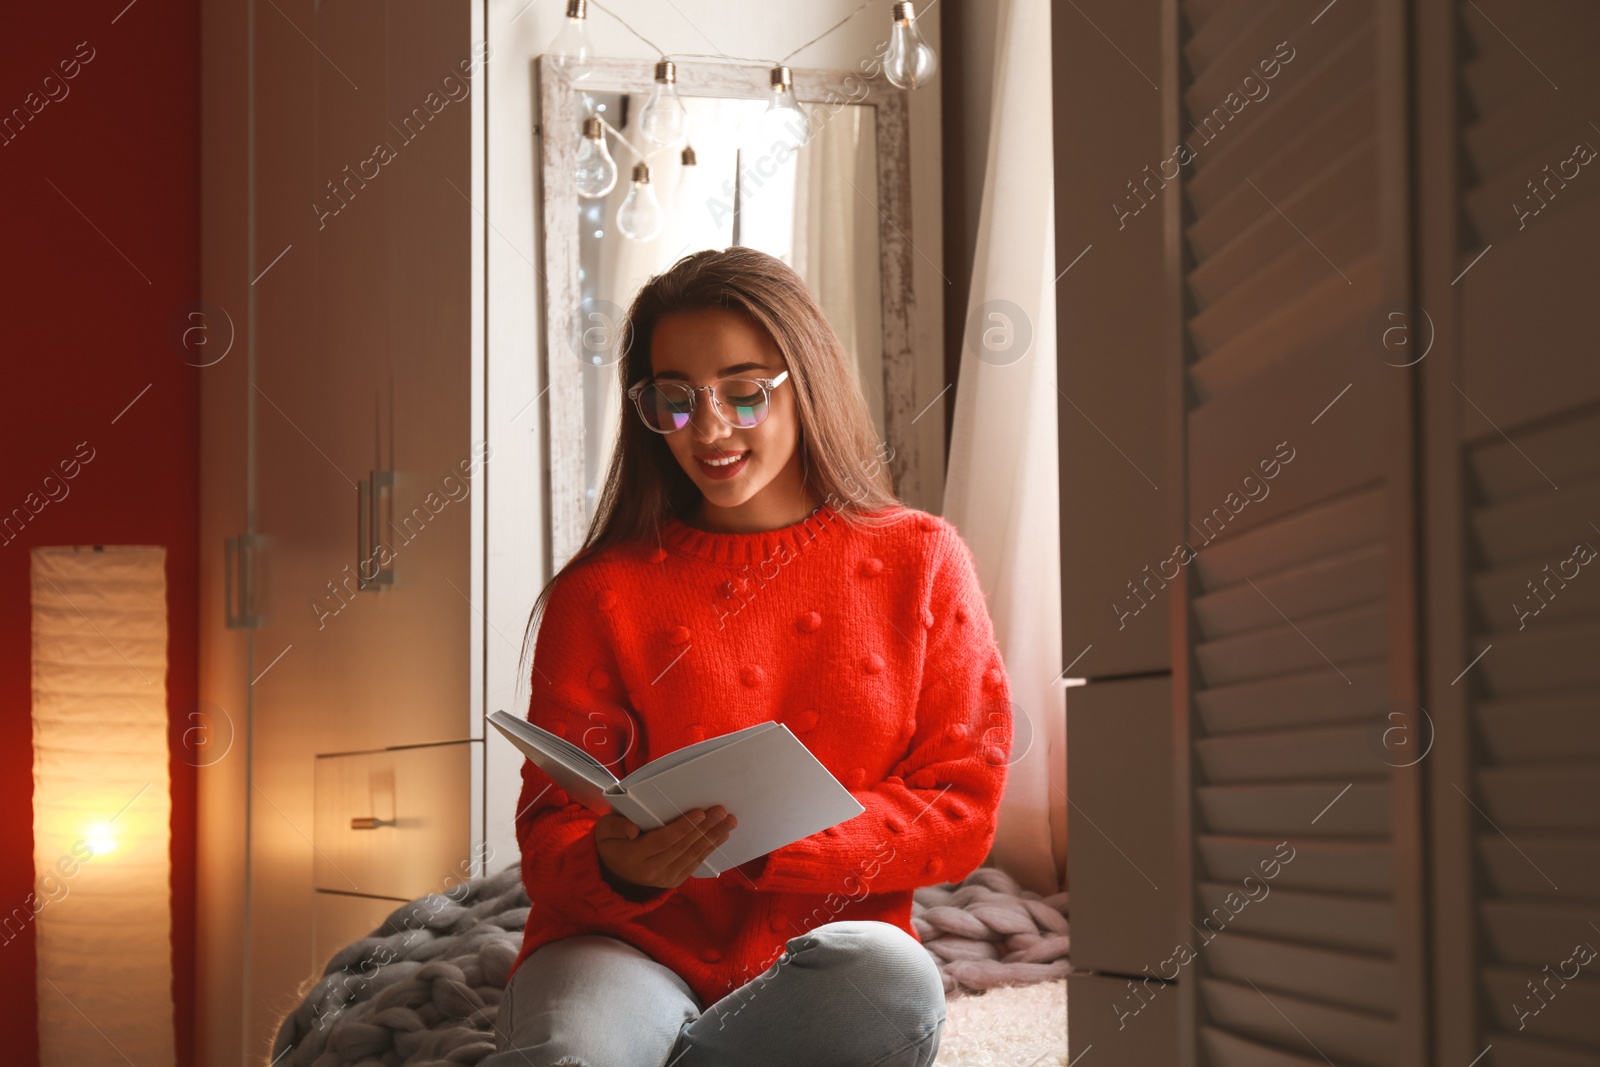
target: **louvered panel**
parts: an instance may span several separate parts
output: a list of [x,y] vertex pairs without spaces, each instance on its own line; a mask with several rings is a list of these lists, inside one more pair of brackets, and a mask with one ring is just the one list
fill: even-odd
[[[1308,1036],[1351,1065],[1406,1063],[1421,1046],[1395,1036],[1420,1007],[1415,926],[1416,848],[1397,855],[1398,828],[1415,823],[1409,779],[1397,776],[1382,747],[1385,713],[1409,690],[1393,656],[1412,641],[1395,592],[1409,582],[1411,547],[1396,520],[1391,482],[1409,438],[1395,430],[1407,384],[1373,350],[1377,304],[1403,273],[1390,258],[1400,201],[1379,179],[1401,157],[1379,124],[1397,80],[1380,83],[1377,0],[1211,7],[1207,24],[1181,44],[1193,78],[1182,87],[1178,121],[1196,155],[1182,171],[1183,338],[1188,371],[1186,536],[1197,549],[1185,582],[1195,862],[1191,927],[1226,926],[1198,955],[1202,994],[1195,1016],[1208,1064],[1325,1064]],[[1264,99],[1227,119],[1212,110],[1255,61],[1285,39],[1296,49]],[[1260,865],[1279,847],[1296,849],[1293,861],[1274,865],[1270,893],[1240,908],[1240,895],[1265,878]],[[1274,450],[1295,457],[1268,480],[1254,466]]]
[[1600,900],[1600,838],[1540,834],[1520,834],[1514,842],[1498,834],[1480,836],[1475,844],[1485,877],[1485,890],[1491,897],[1545,898],[1569,900]]
[[1199,671],[1205,685],[1224,685],[1309,669],[1320,663],[1340,682],[1338,663],[1380,657],[1384,652],[1384,621],[1382,605],[1364,605],[1357,608],[1327,612],[1280,623],[1234,637],[1195,644],[1193,649]]
[[1352,1067],[1398,1067],[1395,1023],[1391,1019],[1366,1013],[1333,1008],[1319,1002],[1281,993],[1269,997],[1247,985],[1207,978],[1202,984],[1204,1002],[1212,1019],[1243,1035],[1287,1049],[1302,1048],[1307,1041],[1333,1062]]
[[[1494,166],[1486,180],[1462,199],[1479,241],[1489,243],[1505,239],[1532,225],[1561,225],[1560,217],[1600,194],[1600,182],[1589,172],[1600,170],[1600,162],[1587,155],[1587,150],[1600,150],[1600,135],[1582,119],[1558,124],[1541,114],[1539,121],[1529,123],[1542,133],[1555,132],[1516,158]],[[1579,144],[1585,145],[1585,153],[1578,155]],[[1587,166],[1579,158],[1591,158]]]
[[[1281,90],[1285,103],[1305,89],[1333,77],[1328,68],[1343,59],[1343,48],[1350,39],[1370,30],[1373,0],[1344,0],[1312,29],[1312,13],[1294,3],[1271,3],[1263,5],[1245,32],[1232,39],[1204,68],[1192,68],[1194,78],[1185,85],[1182,98],[1185,120],[1199,123],[1250,75],[1261,78],[1260,62],[1276,57],[1280,42],[1287,42],[1292,58],[1270,83],[1274,91],[1261,102],[1273,101]],[[1322,109],[1314,103],[1296,102],[1289,108],[1304,118]],[[1258,109],[1263,123],[1276,109]],[[1289,127],[1275,126],[1279,133]]]
[[[1483,976],[1485,1003],[1495,1022],[1510,1032],[1522,1031],[1529,1036],[1558,1045],[1563,1042],[1576,1046],[1566,1051],[1593,1053],[1597,1022],[1600,1018],[1600,980],[1580,976],[1545,994],[1547,1001],[1528,988],[1528,982],[1542,983],[1544,974],[1524,968],[1486,967]],[[1517,1013],[1520,1006],[1525,1014]]]
[[1553,973],[1580,943],[1600,944],[1600,802],[1600,559],[1600,532],[1592,524],[1600,515],[1600,418],[1592,407],[1562,410],[1563,392],[1551,385],[1543,417],[1462,449],[1462,470],[1470,506],[1465,516],[1469,566],[1465,580],[1474,605],[1469,654],[1482,656],[1464,677],[1479,739],[1469,783],[1460,783],[1476,809],[1470,826],[1484,876],[1476,903],[1479,969],[1478,996],[1484,1018],[1530,1042],[1495,1062],[1555,1062],[1562,1055],[1600,1059],[1600,962],[1585,966],[1575,981]]
[[1496,764],[1573,759],[1600,760],[1600,698],[1593,694],[1573,694],[1481,702],[1476,709],[1486,758]]
[[1461,243],[1470,248],[1514,239],[1529,226],[1570,225],[1569,210],[1600,195],[1600,180],[1573,157],[1578,142],[1599,146],[1593,104],[1600,87],[1600,67],[1593,60],[1600,43],[1600,11],[1589,3],[1526,2],[1493,14],[1469,0],[1457,9],[1467,55],[1457,74],[1465,105],[1459,134],[1470,180],[1462,191],[1461,206],[1471,229]]
[[1269,993],[1278,990],[1341,1007],[1386,1016],[1391,1014],[1398,987],[1394,965],[1382,956],[1338,951],[1224,932],[1206,943],[1202,949],[1214,975],[1242,983],[1252,982]]
[[1193,12],[1204,5],[1190,4],[1184,5],[1191,13],[1191,34],[1183,45],[1184,58],[1198,79],[1214,64],[1218,56],[1241,34],[1247,32],[1251,24],[1260,20],[1263,15],[1288,8],[1288,4],[1270,0],[1266,4],[1260,0],[1221,0],[1206,9],[1201,18],[1193,18]]
[[1330,686],[1326,667],[1247,683],[1205,689],[1195,694],[1195,705],[1205,734],[1218,734],[1263,729],[1275,726],[1317,725],[1335,721],[1375,721],[1387,703],[1384,660],[1378,660],[1340,665],[1349,685]]
[[1287,1053],[1273,1047],[1253,1042],[1210,1026],[1201,1028],[1201,1038],[1209,1063],[1217,1067],[1323,1067],[1326,1061],[1318,1057]]
[[[1263,100],[1255,122],[1235,131],[1223,122],[1229,112],[1206,102],[1211,111],[1189,115],[1186,142],[1194,155],[1183,191],[1194,218],[1203,219],[1243,184],[1274,167],[1286,170],[1287,188],[1268,190],[1279,203],[1340,157],[1354,152],[1372,134],[1371,47],[1370,32],[1342,44],[1332,55],[1299,76],[1290,74],[1293,63],[1278,75],[1284,84]],[[1242,119],[1255,104],[1239,113]],[[1296,55],[1295,64],[1307,57]]]
[[[1518,40],[1536,40],[1545,43],[1573,24],[1573,16],[1590,6],[1588,0],[1569,0],[1565,3],[1558,2],[1521,0],[1510,7],[1516,14],[1516,21],[1509,26]],[[1462,38],[1470,55],[1479,56],[1514,50],[1507,40],[1507,25],[1503,20],[1507,7],[1492,5],[1490,11],[1474,8],[1473,0],[1459,4]]]
[[[1519,830],[1600,832],[1600,796],[1594,792],[1595,783],[1600,780],[1600,762],[1545,763],[1484,769],[1476,776],[1480,801],[1490,819],[1508,833]],[[1600,645],[1590,644],[1591,652]]]
[[1474,511],[1471,520],[1477,543],[1487,563],[1493,565],[1534,556],[1545,546],[1551,527],[1577,534],[1583,530],[1592,516],[1600,515],[1600,481],[1563,486],[1558,495],[1546,485],[1546,489],[1506,503],[1494,504]]
[[[1285,307],[1323,283],[1331,272],[1330,261],[1340,269],[1350,268],[1376,246],[1376,203],[1369,197],[1358,197],[1344,210],[1329,216],[1307,211],[1304,216],[1325,218],[1320,226],[1302,226],[1303,238],[1290,244],[1287,250],[1190,320],[1190,333],[1195,353],[1201,358],[1251,329],[1256,324],[1262,307]],[[1264,200],[1261,205],[1282,228],[1282,219]]]
[[1529,626],[1525,632],[1506,636],[1489,651],[1490,645],[1483,645],[1484,658],[1473,670],[1482,672],[1496,692],[1527,692],[1545,690],[1593,691],[1600,688],[1600,657],[1594,654],[1600,647],[1600,620],[1569,624],[1549,622],[1540,627]]
[[1274,887],[1373,897],[1387,892],[1392,880],[1392,863],[1388,844],[1339,840],[1304,840],[1295,842],[1289,863],[1272,863],[1281,840],[1261,837],[1233,837],[1207,834],[1199,837],[1198,848],[1202,862],[1200,876],[1214,881],[1241,884],[1246,876],[1269,877]]
[[[1506,433],[1541,470],[1548,457],[1527,448],[1523,440],[1558,421],[1592,414],[1600,402],[1600,359],[1593,358],[1595,280],[1600,277],[1600,198],[1579,202],[1559,220],[1536,220],[1514,239],[1463,252],[1442,272],[1454,278],[1478,255],[1485,257],[1462,278],[1457,288],[1466,287],[1458,328],[1463,354],[1457,371],[1441,387],[1442,399],[1459,406],[1459,440],[1503,441]],[[1544,470],[1565,494],[1566,486],[1552,471]],[[1493,258],[1495,269],[1479,273]],[[1600,150],[1600,133],[1593,140]]]
[[[1600,76],[1593,63],[1593,52],[1600,43],[1600,23],[1592,7],[1553,19],[1545,26],[1554,36],[1531,35],[1521,40],[1521,52],[1501,40],[1493,43],[1464,71],[1463,88],[1471,107],[1470,120],[1462,132],[1463,143],[1479,177],[1499,174],[1566,127],[1581,127],[1588,118]],[[1538,57],[1537,69],[1528,59],[1530,46]],[[1541,4],[1530,7],[1529,14],[1549,5]],[[1539,71],[1558,79],[1554,86]],[[1518,34],[1526,32],[1519,23]]]
[[[1580,96],[1573,104],[1563,105],[1561,94],[1547,91],[1544,95],[1531,95],[1504,107],[1466,131],[1464,139],[1469,159],[1481,182],[1491,182],[1509,172],[1519,188],[1524,181],[1540,179],[1545,162],[1551,164],[1570,155],[1576,141],[1594,141],[1594,131],[1586,126],[1590,109],[1585,107]],[[1582,165],[1579,173],[1569,180],[1579,186],[1589,177],[1589,165]]]
[[1303,293],[1292,305],[1264,310],[1255,324],[1190,367],[1190,378],[1196,393],[1203,404],[1273,365],[1293,358],[1297,362],[1334,359],[1354,351],[1371,351],[1370,311],[1378,302],[1380,266],[1376,252],[1348,266],[1337,269],[1329,265],[1327,279]]
[[[1600,410],[1592,410],[1559,422],[1525,430],[1519,433],[1515,444],[1496,435],[1485,444],[1472,448],[1467,455],[1468,472],[1474,483],[1488,500],[1504,500],[1541,493],[1549,487],[1546,477],[1560,485],[1577,482],[1600,482]],[[1529,456],[1537,457],[1537,466],[1530,462]]]
[[1192,565],[1207,590],[1289,567],[1315,557],[1340,553],[1377,542],[1382,536],[1382,498],[1377,490],[1366,490],[1333,500],[1317,503],[1288,516],[1206,546]]
[[[1297,52],[1312,40],[1307,31],[1310,18],[1301,4],[1276,0],[1261,3],[1222,14],[1234,16],[1219,19],[1185,43],[1184,50],[1194,78],[1184,93],[1184,102],[1191,112],[1199,113],[1226,98],[1230,92],[1239,92],[1242,79],[1252,75],[1260,82],[1262,71],[1258,64],[1274,55],[1275,48],[1284,41]],[[1361,17],[1359,12],[1329,26],[1330,35],[1346,32],[1343,23]],[[1371,0],[1359,0],[1352,7],[1367,7]]]
[[1280,730],[1200,738],[1195,743],[1196,754],[1207,781],[1219,784],[1278,781],[1308,778],[1379,778],[1386,769],[1374,759],[1376,734],[1367,723],[1354,726],[1333,728]]
[[1600,932],[1588,926],[1596,917],[1592,906],[1585,904],[1554,905],[1548,902],[1512,900],[1494,900],[1486,903],[1482,910],[1489,959],[1500,964],[1529,967],[1540,982],[1544,979],[1543,967],[1550,966],[1558,971],[1566,969],[1568,975],[1589,971],[1589,966],[1568,964],[1566,968],[1556,966],[1572,955],[1575,944],[1586,942],[1593,944]]
[[1258,876],[1244,887],[1217,883],[1203,883],[1197,886],[1201,901],[1198,922],[1205,933],[1224,930],[1260,937],[1275,937],[1337,950],[1370,953],[1383,953],[1394,936],[1393,908],[1385,901],[1274,889]]
[[[1218,201],[1215,207],[1188,229],[1188,239],[1197,264],[1187,278],[1195,308],[1202,311],[1267,271],[1263,267],[1305,241],[1274,211],[1261,211],[1266,205],[1259,191],[1244,183]],[[1265,167],[1257,184],[1264,189],[1297,189],[1294,203],[1284,207],[1291,217],[1330,218],[1360,202],[1372,205],[1375,191],[1374,145],[1370,136],[1323,159],[1309,159],[1310,152],[1285,154]],[[1355,121],[1369,121],[1365,111],[1372,106],[1369,94],[1364,105],[1348,109]]]
[[[1525,55],[1507,46],[1497,34],[1495,40],[1478,46],[1476,54],[1458,68],[1465,95],[1477,115],[1487,114],[1511,101],[1535,94],[1547,96],[1555,91]],[[1550,4],[1527,6],[1516,24],[1516,35],[1525,51],[1531,47],[1540,60],[1539,67],[1556,75],[1569,91],[1581,87],[1573,82],[1587,75],[1595,42],[1584,38],[1571,10],[1561,11]],[[1495,34],[1488,24],[1466,7],[1462,18]]]
[[1271,836],[1280,840],[1308,838],[1350,838],[1374,840],[1388,837],[1390,792],[1388,784],[1329,782],[1199,787],[1195,793],[1205,824],[1210,832],[1235,835]]
[[1492,1031],[1486,1035],[1486,1042],[1494,1047],[1494,1067],[1600,1067],[1600,1057],[1573,1050],[1571,1046],[1558,1046],[1502,1031]]
[[1381,599],[1383,589],[1385,557],[1381,546],[1367,545],[1348,552],[1325,556],[1282,571],[1264,574],[1248,583],[1240,583],[1194,598],[1193,605],[1201,635],[1206,638],[1217,638],[1281,621],[1274,605],[1291,619]]
[[[1588,568],[1581,569],[1572,560],[1575,542],[1589,541],[1600,547],[1600,537],[1590,531],[1580,531],[1571,539],[1555,540],[1562,532],[1546,528],[1544,549],[1520,561],[1478,574],[1471,582],[1474,601],[1481,615],[1496,622],[1496,629],[1505,628],[1503,624],[1517,622],[1511,629],[1520,630],[1536,620],[1552,623],[1561,620],[1571,620],[1600,613],[1600,581],[1586,581]],[[1575,578],[1569,582],[1563,578],[1562,571]],[[1600,548],[1596,547],[1596,558],[1600,560]],[[1583,532],[1590,533],[1587,539],[1581,538]]]

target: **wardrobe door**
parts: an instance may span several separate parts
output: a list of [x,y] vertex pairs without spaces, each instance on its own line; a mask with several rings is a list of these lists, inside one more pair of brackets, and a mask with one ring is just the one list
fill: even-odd
[[[282,1013],[317,975],[315,889],[358,896],[415,897],[459,873],[454,860],[378,884],[327,840],[328,830],[369,812],[314,801],[317,756],[456,741],[470,752],[474,594],[471,575],[474,498],[459,463],[473,460],[471,328],[471,115],[457,64],[473,58],[469,4],[282,1],[255,9],[255,220],[260,276],[254,285],[255,527],[261,538],[257,579],[262,593],[251,674],[248,942],[250,1055],[268,1051]],[[397,859],[436,855],[477,831],[476,792],[453,776],[396,795],[437,818],[396,820],[359,831],[363,849]],[[380,797],[394,792],[376,772],[370,789]]]
[[1250,0],[1181,0],[1171,11],[1169,159],[1152,167],[1169,207],[1169,267],[1180,288],[1169,309],[1173,361],[1184,368],[1185,537],[1145,584],[1178,602],[1174,692],[1188,733],[1184,812],[1192,847],[1182,859],[1187,930],[1171,964],[1187,1005],[1185,1044],[1197,1062],[1223,1066],[1349,1062],[1379,1067],[1426,1060],[1419,773],[1409,745],[1417,719],[1413,373],[1382,348],[1386,313],[1409,306],[1405,13],[1398,0],[1349,0],[1312,4]]
[[[1421,369],[1425,383],[1430,708],[1439,726],[1431,779],[1439,1061],[1523,1066],[1600,1064],[1600,715],[1600,410],[1600,367],[1593,358],[1592,313],[1600,264],[1600,183],[1587,164],[1600,146],[1599,8],[1579,2],[1420,2],[1418,28],[1437,45],[1419,54],[1421,302],[1437,335]],[[1462,162],[1459,174],[1441,164],[1453,157]]]
[[[332,235],[317,229],[319,96],[332,90],[321,76],[339,77],[306,41],[322,38],[312,1],[253,7],[249,54],[253,96],[250,128],[253,250],[249,394],[253,449],[249,484],[251,548],[241,567],[252,590],[252,655],[247,674],[251,707],[237,754],[248,766],[245,880],[243,891],[244,1036],[231,1062],[267,1061],[279,1015],[311,970],[311,765],[305,742],[316,725],[315,687],[308,673],[329,643],[311,641],[316,625],[307,604],[322,582],[314,547],[332,542],[337,522],[348,512],[346,474],[353,464],[353,439],[360,428],[330,417],[330,395],[343,385],[334,367],[306,374],[320,336],[336,326],[317,323],[319,242]],[[376,74],[372,47],[356,55],[334,46],[329,55],[358,82]],[[338,691],[320,695],[337,702]]]

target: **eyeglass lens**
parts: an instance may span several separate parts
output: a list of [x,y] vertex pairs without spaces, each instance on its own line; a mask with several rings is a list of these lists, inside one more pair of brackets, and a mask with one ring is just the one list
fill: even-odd
[[[674,382],[651,382],[638,395],[638,407],[645,422],[659,432],[672,432],[687,426],[691,417],[695,391],[686,385]],[[739,428],[749,428],[759,424],[767,415],[769,406],[765,390],[757,381],[743,379],[726,379],[716,384],[713,394],[719,412],[726,421]]]

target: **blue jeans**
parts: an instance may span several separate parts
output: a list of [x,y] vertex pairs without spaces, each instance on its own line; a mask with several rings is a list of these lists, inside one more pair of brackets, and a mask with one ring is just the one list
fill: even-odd
[[787,940],[786,950],[771,967],[703,1010],[683,978],[630,944],[606,935],[578,935],[549,943],[531,953],[517,969],[498,1010],[498,1051],[482,1061],[479,1067],[669,1067],[930,1067],[937,1053],[946,1018],[942,980],[935,961],[913,936],[885,922],[853,920],[828,923]]

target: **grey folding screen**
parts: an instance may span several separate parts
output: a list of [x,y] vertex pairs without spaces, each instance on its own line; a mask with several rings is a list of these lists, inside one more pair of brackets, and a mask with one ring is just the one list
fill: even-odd
[[1069,983],[1070,1053],[1118,1063],[1589,1064],[1600,1062],[1600,968],[1585,962],[1600,929],[1600,580],[1585,582],[1600,530],[1600,366],[1585,338],[1600,275],[1600,214],[1583,169],[1600,139],[1598,10],[1584,4],[1371,0],[1295,3],[1170,0],[1158,9],[1075,3],[1055,10],[1058,223],[1059,289],[1065,653],[1088,683],[1067,693],[1075,976]]

